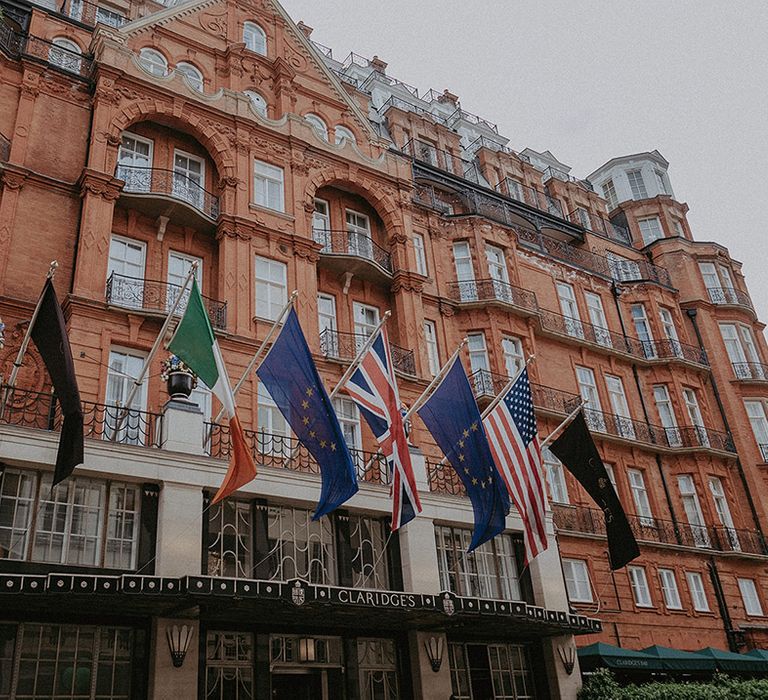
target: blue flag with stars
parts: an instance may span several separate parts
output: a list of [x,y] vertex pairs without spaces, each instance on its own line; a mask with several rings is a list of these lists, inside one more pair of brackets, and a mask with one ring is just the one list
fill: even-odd
[[426,402],[417,412],[431,434],[460,478],[472,503],[474,518],[474,529],[469,549],[470,552],[503,531],[505,527],[505,519],[510,507],[509,494],[496,468],[479,411],[469,382],[461,362],[457,359]]
[[313,517],[315,520],[330,513],[352,497],[358,490],[356,471],[339,422],[313,360],[295,311],[291,309],[284,326],[256,373],[299,440],[306,448],[319,465],[322,479],[322,487],[320,499]]

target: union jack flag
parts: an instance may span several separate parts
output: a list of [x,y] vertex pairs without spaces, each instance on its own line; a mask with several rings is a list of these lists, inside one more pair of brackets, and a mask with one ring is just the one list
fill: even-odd
[[494,408],[483,420],[496,465],[523,521],[526,547],[526,563],[545,550],[548,546],[545,527],[545,513],[546,505],[545,490],[542,474],[542,457],[527,368],[520,376]]
[[395,531],[413,519],[422,509],[417,489],[401,412],[399,396],[386,329],[382,328],[356,370],[345,385],[346,391],[356,403],[378,441],[392,477],[391,489],[393,504],[391,530]]

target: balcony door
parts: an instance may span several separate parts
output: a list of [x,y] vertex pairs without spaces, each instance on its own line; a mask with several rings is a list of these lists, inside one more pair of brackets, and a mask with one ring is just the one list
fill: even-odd
[[204,205],[205,164],[202,159],[179,150],[175,150],[174,155],[173,192],[174,196],[187,202],[199,210],[203,210]]
[[476,301],[478,297],[470,248],[469,243],[465,241],[454,242],[453,249],[455,266],[459,290],[459,297],[460,301]]
[[325,200],[316,198],[314,201],[314,208],[312,221],[313,235],[314,241],[323,245],[322,252],[332,252],[331,227],[329,202]]
[[506,372],[508,377],[513,378],[522,370],[525,365],[525,359],[521,341],[518,337],[504,337],[501,343]]
[[557,292],[562,314],[564,317],[564,328],[567,334],[574,337],[584,338],[584,329],[581,322],[577,303],[573,287],[569,284],[563,283],[557,283]]
[[[147,416],[142,412],[146,410],[147,392],[147,382],[143,383],[132,399],[129,410],[122,410],[145,361],[145,355],[128,350],[112,349],[110,353],[104,411],[102,437],[107,440],[130,444],[141,445],[146,444],[148,432]],[[94,422],[94,429],[98,429],[97,422],[99,415]]]
[[[168,283],[168,287],[166,297],[166,309],[170,310],[182,288],[185,280],[194,262],[198,262],[198,266],[195,275],[199,287],[202,292],[202,266],[203,262],[201,258],[171,251],[169,254],[167,279]],[[176,314],[181,314],[186,308],[191,290],[191,282],[187,289],[176,310]]]
[[589,316],[589,320],[594,328],[595,341],[599,344],[605,347],[612,347],[612,339],[608,329],[608,325],[600,295],[590,292],[585,292],[584,294]]
[[117,178],[125,181],[125,192],[150,192],[152,182],[152,167],[153,141],[124,131],[118,156]]
[[108,303],[130,308],[142,308],[144,301],[144,283],[146,255],[146,243],[118,236],[111,236],[108,266],[107,293]]
[[371,230],[369,217],[363,214],[350,210],[346,210],[346,220],[348,236],[349,250],[350,254],[365,258],[369,260],[374,260],[373,251],[373,242],[371,238]]
[[709,484],[710,490],[718,517],[724,530],[724,534],[730,548],[735,551],[740,551],[741,548],[738,536],[727,500],[723,484],[720,478],[713,476],[709,477]]
[[689,475],[678,476],[678,483],[681,497],[688,522],[690,526],[693,538],[693,543],[698,547],[710,547],[710,541],[704,517],[697,494],[693,477]]
[[654,398],[660,418],[662,426],[665,432],[666,440],[670,447],[680,447],[682,444],[681,434],[679,429],[667,386],[665,385],[658,385],[653,387],[653,392]]
[[665,337],[669,344],[671,353],[678,357],[683,357],[682,348],[679,339],[674,321],[670,310],[663,308],[659,308],[659,315],[662,329]]
[[321,348],[322,352],[328,356],[334,357],[338,357],[339,351],[338,345],[337,324],[335,297],[325,294],[318,294],[318,320]]
[[486,255],[490,276],[494,289],[494,298],[508,302],[512,302],[510,291],[507,267],[504,252],[502,249],[492,245],[486,245]]
[[485,337],[483,333],[474,333],[468,335],[468,347],[472,379],[476,395],[495,395],[492,379],[490,373],[490,368]]
[[650,325],[648,319],[645,308],[643,304],[635,304],[631,306],[631,313],[637,336],[642,346],[644,356],[649,359],[657,358],[657,354]]
[[581,397],[584,402],[584,413],[587,424],[590,428],[602,432],[606,432],[606,425],[598,393],[593,370],[589,368],[581,367],[576,367],[577,381]]
[[620,377],[609,375],[605,375],[606,388],[608,393],[616,424],[617,434],[628,439],[635,439],[636,436],[629,409],[622,381]]
[[704,447],[710,447],[710,442],[709,437],[705,425],[696,394],[693,389],[683,389],[683,397],[691,424],[694,428],[698,444]]
[[355,342],[356,348],[355,352],[358,352],[376,329],[380,321],[379,311],[378,308],[357,302],[354,302],[353,306],[354,324]]

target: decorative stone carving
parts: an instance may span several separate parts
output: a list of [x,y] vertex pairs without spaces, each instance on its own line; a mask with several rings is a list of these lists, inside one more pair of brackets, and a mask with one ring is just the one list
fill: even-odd
[[0,181],[5,189],[10,190],[20,190],[23,186],[26,179],[26,174],[21,172],[5,169],[0,176]]

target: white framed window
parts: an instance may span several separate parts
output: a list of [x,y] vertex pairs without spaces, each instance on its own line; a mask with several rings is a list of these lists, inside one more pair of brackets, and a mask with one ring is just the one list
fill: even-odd
[[596,343],[606,347],[612,347],[612,340],[600,295],[592,292],[584,292],[584,296],[589,316],[589,321],[592,325]]
[[669,194],[664,173],[659,170],[654,170],[655,174],[658,193],[663,195]]
[[373,241],[371,235],[371,231],[370,218],[365,214],[352,210],[346,209],[345,214],[346,228],[348,237],[349,253],[355,255],[371,260],[374,260],[373,247]]
[[151,173],[153,154],[153,141],[128,132],[123,132],[118,157],[118,164],[116,174],[118,178],[124,180],[126,184],[124,188],[126,192],[150,192],[152,178]]
[[646,574],[645,568],[640,566],[628,566],[628,571],[635,604],[639,607],[652,607],[652,602]]
[[661,568],[658,570],[665,607],[671,610],[678,610],[682,609],[682,605],[677,582],[674,570],[670,569]]
[[255,112],[264,117],[268,117],[267,108],[267,101],[261,94],[253,90],[245,90],[244,94],[249,98],[251,106]]
[[321,350],[326,356],[339,358],[340,353],[340,340],[337,331],[337,318],[335,298],[333,295],[319,293],[317,298],[318,302],[318,320]]
[[619,491],[615,475],[614,465],[606,462],[604,465],[610,481],[618,497]]
[[349,142],[355,144],[357,143],[354,133],[348,128],[342,125],[337,125],[335,128],[335,141],[336,145],[340,145],[346,142]]
[[486,256],[491,280],[503,283],[508,283],[508,272],[504,252],[501,248],[488,244],[486,246]]
[[354,330],[355,334],[368,338],[373,334],[380,322],[379,308],[358,302],[353,302]]
[[63,37],[57,37],[52,40],[52,44],[49,50],[48,59],[51,64],[73,73],[79,73],[82,66],[81,49],[76,43]]
[[181,62],[176,65],[175,70],[185,77],[190,86],[195,90],[202,93],[204,88],[204,83],[202,74],[198,68],[192,64],[187,62]]
[[586,421],[589,427],[600,432],[606,432],[606,426],[605,419],[602,413],[602,409],[595,379],[594,372],[591,368],[576,366],[576,372],[577,382],[582,400],[585,402],[584,409],[584,413]]
[[752,579],[738,578],[738,584],[744,605],[746,614],[750,616],[764,616],[763,610],[754,580]]
[[436,376],[440,368],[439,351],[435,321],[425,320],[424,325],[425,340],[430,374]]
[[484,333],[472,333],[467,335],[470,364],[472,372],[483,370],[489,371],[490,369]]
[[699,572],[686,572],[686,578],[691,596],[694,609],[699,612],[710,612],[710,608],[706,594],[703,578]]
[[255,283],[256,305],[256,316],[263,319],[276,320],[287,301],[287,267],[285,263],[258,256],[255,257]]
[[708,480],[710,490],[717,515],[722,527],[728,544],[732,550],[737,551],[741,549],[737,531],[736,531],[726,495],[724,486],[721,479],[715,476],[710,476]]
[[634,200],[644,199],[648,197],[646,186],[640,169],[626,171],[627,176],[632,194]]
[[506,336],[502,338],[501,343],[505,369],[507,376],[511,378],[516,376],[522,370],[525,365],[525,360],[522,342],[518,337]]
[[174,152],[174,164],[173,185],[172,189],[173,195],[182,200],[191,204],[195,207],[202,210],[205,203],[205,164],[203,159],[177,149]]
[[643,241],[646,245],[664,237],[660,221],[658,217],[655,216],[641,219],[638,219],[638,225],[640,229]]
[[[201,258],[174,251],[169,251],[167,280],[169,285],[166,300],[166,305],[168,312],[176,299],[193,264],[197,262],[197,268],[195,274],[195,278],[202,293],[202,282],[203,276],[202,271],[203,261]],[[181,314],[185,310],[191,289],[189,285],[186,291],[176,310],[176,314]]]
[[[257,392],[258,407],[257,412],[257,428],[259,432],[277,436],[286,437],[290,435],[290,430],[286,421],[273,399],[264,385],[259,381]],[[266,440],[261,450],[268,453],[283,452],[284,441],[279,440],[275,441]]]
[[572,285],[560,282],[555,284],[563,318],[564,328],[567,334],[574,337],[584,338],[584,329],[580,319],[580,316],[574,290]]
[[318,115],[310,113],[305,115],[304,118],[314,129],[319,136],[325,141],[329,140],[328,126],[324,120]]
[[[142,241],[127,238],[116,235],[111,235],[107,274],[108,278],[114,273],[122,277],[131,278],[130,280],[120,280],[119,284],[128,284],[135,288],[140,307],[141,297],[139,286],[143,292],[143,280],[145,272],[146,244]],[[115,291],[113,287],[113,296],[115,296]]]
[[602,185],[603,195],[607,202],[609,211],[615,209],[618,205],[618,199],[614,184],[612,179],[607,179]]
[[680,475],[678,478],[678,485],[681,498],[693,538],[693,543],[698,547],[702,547],[706,548],[710,546],[710,540],[697,492],[694,480],[691,475]]
[[420,234],[414,234],[412,238],[416,264],[416,271],[423,276],[428,276],[428,271],[424,237]]
[[578,559],[562,559],[563,568],[568,596],[571,602],[583,602],[588,603],[593,601],[587,564],[586,561]]
[[458,241],[453,244],[453,248],[454,260],[458,284],[460,301],[476,301],[478,297],[474,271],[470,247],[468,241]]
[[614,418],[616,431],[618,435],[630,439],[635,439],[636,435],[633,422],[630,414],[622,379],[620,377],[612,375],[605,375],[604,378],[606,387]]
[[703,417],[695,390],[690,388],[684,388],[682,391],[683,398],[685,403],[690,423],[694,427],[698,443],[705,448],[710,446],[709,436],[705,427]]
[[670,397],[667,385],[654,385],[653,390],[654,399],[660,418],[662,427],[664,428],[668,444],[672,447],[678,447],[682,445],[682,439]]
[[243,26],[243,41],[245,44],[245,48],[258,54],[263,55],[267,55],[267,41],[266,34],[260,26],[252,22],[245,22]]
[[750,327],[744,324],[728,323],[720,323],[720,330],[727,353],[737,378],[744,379],[766,379],[765,369],[761,363]]
[[643,526],[650,527],[654,525],[653,515],[648,495],[643,472],[637,469],[628,469],[628,473],[629,481],[636,513],[640,517],[640,521]]
[[333,400],[333,405],[341,426],[345,441],[350,449],[360,449],[362,445],[360,417],[359,411],[357,406],[353,400],[346,398],[338,397]]
[[168,71],[168,63],[164,55],[155,49],[149,48],[142,48],[139,53],[140,62],[144,69],[153,76],[160,77],[167,75]]
[[611,275],[614,280],[622,282],[640,280],[642,277],[639,264],[635,261],[616,254],[611,251],[606,251],[606,257]]
[[[146,411],[147,393],[147,381],[140,385],[127,412],[123,408],[130,392],[144,364],[146,354],[136,351],[113,347],[110,351],[106,390],[104,403],[106,404],[103,431],[103,439],[130,444],[145,444],[147,437],[146,416],[142,416],[138,411]],[[118,433],[117,428],[118,417],[122,417]]]
[[254,200],[257,205],[282,212],[285,210],[284,186],[284,172],[282,168],[274,166],[262,161],[254,160]]
[[670,346],[672,353],[678,357],[682,357],[682,347],[680,343],[673,317],[671,311],[663,307],[659,307],[659,317],[663,333]]
[[556,458],[549,448],[545,447],[542,450],[542,457],[550,490],[552,501],[556,503],[569,504],[569,499],[566,480],[562,463]]
[[637,304],[632,304],[630,308],[631,315],[637,336],[642,346],[645,357],[649,359],[653,359],[657,357],[657,353],[652,332],[644,304],[639,303]]
[[754,400],[745,400],[744,403],[754,437],[760,449],[762,456],[764,462],[768,462],[768,419],[766,416],[765,406],[762,401]]

